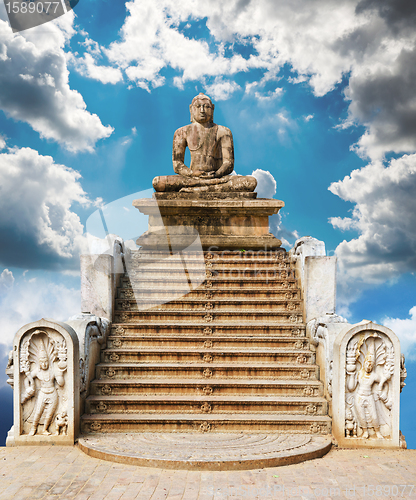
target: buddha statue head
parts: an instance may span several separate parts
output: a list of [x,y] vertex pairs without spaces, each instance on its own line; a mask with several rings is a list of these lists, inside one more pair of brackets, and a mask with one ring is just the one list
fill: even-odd
[[215,106],[212,103],[211,99],[206,95],[201,93],[193,98],[190,108],[191,122],[193,123],[197,122],[202,124],[203,123],[213,123],[213,115]]

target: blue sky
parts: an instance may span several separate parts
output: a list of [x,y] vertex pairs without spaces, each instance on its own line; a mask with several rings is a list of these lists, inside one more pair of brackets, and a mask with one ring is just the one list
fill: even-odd
[[[2,2],[0,6],[0,345],[4,365],[14,334],[21,325],[47,316],[62,321],[79,311],[79,253],[86,250],[85,229],[87,219],[99,206],[150,188],[153,176],[172,174],[171,151],[173,131],[189,122],[189,104],[195,94],[206,91],[216,104],[215,121],[230,128],[234,135],[236,172],[247,175],[259,169],[264,182],[261,195],[271,195],[287,204],[272,226],[288,250],[298,237],[309,235],[324,241],[328,255],[338,255],[338,312],[352,323],[367,319],[391,327],[401,339],[410,380],[403,393],[401,427],[410,447],[416,448],[416,434],[412,425],[416,371],[416,90],[416,4],[400,0],[296,0],[276,2],[272,0],[137,0],[125,3],[102,0],[81,0],[72,12],[50,23],[13,35]],[[0,396],[9,410],[4,412],[3,429],[9,425],[11,392],[1,375]]]

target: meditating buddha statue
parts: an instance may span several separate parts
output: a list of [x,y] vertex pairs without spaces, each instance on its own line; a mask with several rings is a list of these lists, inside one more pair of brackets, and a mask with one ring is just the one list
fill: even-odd
[[[173,142],[173,152],[172,157],[174,170],[176,175],[154,177],[153,186],[157,192],[183,192],[187,193],[200,192],[253,192],[258,182],[253,176],[232,175],[234,167],[234,153],[232,132],[227,128],[213,123],[214,106],[208,96],[201,93],[192,100],[190,107],[191,123],[175,131]],[[184,163],[186,146],[190,149],[191,161],[189,168]]]

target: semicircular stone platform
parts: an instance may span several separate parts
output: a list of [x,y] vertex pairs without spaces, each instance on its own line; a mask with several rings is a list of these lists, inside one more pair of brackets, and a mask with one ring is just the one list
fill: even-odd
[[331,436],[322,436],[299,434],[225,433],[205,434],[179,433],[106,433],[86,436],[79,438],[78,445],[82,451],[93,457],[114,462],[167,469],[204,470],[244,470],[293,464],[325,455],[331,448]]

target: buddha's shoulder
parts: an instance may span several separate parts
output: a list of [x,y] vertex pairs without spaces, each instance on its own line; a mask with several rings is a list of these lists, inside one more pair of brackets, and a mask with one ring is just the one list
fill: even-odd
[[217,137],[232,137],[232,134],[230,129],[226,127],[221,125],[217,125],[218,129],[217,133]]
[[186,137],[189,132],[190,132],[192,125],[193,124],[190,124],[186,125],[177,129],[174,134],[175,137]]

